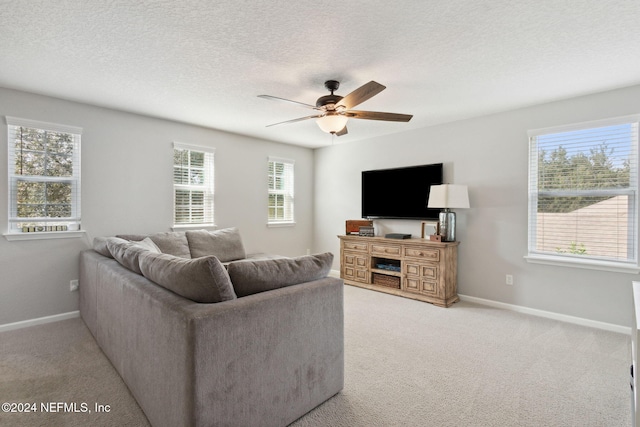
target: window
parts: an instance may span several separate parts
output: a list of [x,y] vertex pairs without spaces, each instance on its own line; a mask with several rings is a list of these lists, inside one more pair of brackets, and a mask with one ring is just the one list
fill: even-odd
[[638,122],[640,115],[615,119],[534,131],[530,131],[529,210],[529,260],[536,262],[569,263],[590,268],[601,268],[637,272],[638,222]]
[[36,234],[59,234],[51,237],[71,237],[60,232],[80,231],[81,222],[80,207],[80,147],[82,128],[60,125],[10,117],[6,117],[8,128],[8,160],[9,210],[7,239],[23,234],[31,233],[29,238],[40,238]]
[[294,161],[279,158],[269,157],[268,162],[268,225],[286,225],[294,223]]
[[174,143],[174,164],[173,168],[174,186],[174,226],[204,225],[212,226],[214,221],[213,217],[214,173],[214,149],[190,146],[179,143]]

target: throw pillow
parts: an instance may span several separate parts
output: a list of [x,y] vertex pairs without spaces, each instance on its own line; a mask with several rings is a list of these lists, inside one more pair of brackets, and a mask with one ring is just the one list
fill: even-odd
[[199,303],[213,303],[231,300],[236,298],[228,273],[217,258],[212,256],[195,259],[186,259],[166,254],[157,254],[150,252],[140,254],[140,268],[144,276],[159,285],[181,296]]
[[151,238],[147,237],[140,241],[134,242],[133,241],[134,245],[141,247],[155,253],[160,253],[162,252],[159,247],[155,244]]
[[148,238],[138,242],[132,242],[117,238],[107,238],[107,246],[112,256],[122,265],[130,270],[142,275],[139,265],[139,256],[144,252],[160,253],[160,251],[156,245]]
[[238,229],[234,227],[213,231],[202,230],[186,231],[186,236],[190,250],[191,258],[195,258],[212,255],[217,257],[222,263],[245,258],[246,254]]
[[184,232],[161,232],[150,235],[149,237],[158,247],[162,253],[169,254],[183,258],[191,258],[188,242]]
[[113,258],[113,257],[107,246],[108,237],[95,237],[93,240],[93,250],[99,253],[104,256],[111,258]]
[[287,258],[252,261],[232,262],[227,267],[229,275],[237,296],[241,297],[257,293],[324,278],[328,275],[333,261],[333,254],[328,252],[321,254],[302,256],[294,258]]

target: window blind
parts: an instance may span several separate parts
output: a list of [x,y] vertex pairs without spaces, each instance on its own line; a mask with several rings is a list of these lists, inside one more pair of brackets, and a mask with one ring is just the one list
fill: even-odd
[[275,157],[269,157],[268,162],[268,224],[286,224],[294,222],[294,161]]
[[81,230],[80,146],[82,129],[77,127],[55,124],[11,117],[7,117],[8,133],[9,233],[65,231]]
[[530,132],[529,209],[529,253],[585,260],[608,261],[637,264],[638,160],[638,116],[622,118]]
[[174,225],[188,225],[192,224],[205,225],[214,225],[214,149],[199,147],[178,143],[174,143],[173,181],[174,185]]

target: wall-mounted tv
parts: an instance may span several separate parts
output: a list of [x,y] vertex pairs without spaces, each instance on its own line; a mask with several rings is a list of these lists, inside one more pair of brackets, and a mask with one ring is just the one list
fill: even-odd
[[362,218],[429,219],[437,220],[440,209],[427,209],[427,205],[431,184],[443,184],[443,163],[388,169],[362,171]]

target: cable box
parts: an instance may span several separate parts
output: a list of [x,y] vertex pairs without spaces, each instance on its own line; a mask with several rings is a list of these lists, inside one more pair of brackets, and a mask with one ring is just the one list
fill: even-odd
[[389,233],[385,235],[386,238],[397,239],[407,239],[411,238],[411,234],[395,233]]

